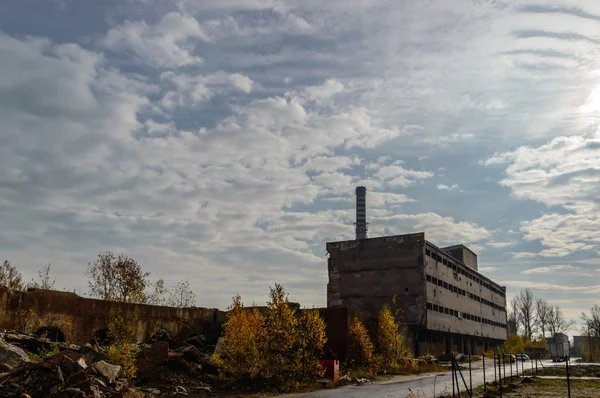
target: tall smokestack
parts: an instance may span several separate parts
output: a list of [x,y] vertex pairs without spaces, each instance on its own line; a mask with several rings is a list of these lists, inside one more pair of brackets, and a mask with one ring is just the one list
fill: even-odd
[[356,240],[363,239],[367,239],[367,232],[366,209],[366,187],[362,186],[358,186],[355,191],[356,195],[356,234]]

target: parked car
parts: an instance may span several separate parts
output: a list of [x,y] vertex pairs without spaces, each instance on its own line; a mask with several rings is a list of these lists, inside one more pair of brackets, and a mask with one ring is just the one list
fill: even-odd
[[530,360],[529,356],[525,354],[516,354],[515,356],[517,360],[526,361]]

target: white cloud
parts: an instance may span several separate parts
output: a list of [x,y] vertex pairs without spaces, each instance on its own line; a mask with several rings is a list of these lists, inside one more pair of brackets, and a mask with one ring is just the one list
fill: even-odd
[[438,184],[437,187],[438,190],[455,190],[459,189],[459,186],[456,184],[450,185],[450,186],[443,184]]
[[501,268],[490,266],[486,266],[488,267],[479,267],[478,270],[480,272],[486,273],[489,272],[491,273],[499,270]]
[[538,267],[521,271],[521,274],[548,274],[556,271],[575,270],[580,269],[579,267],[575,267],[570,265],[554,265],[550,266]]
[[513,246],[517,244],[517,242],[515,241],[498,242],[494,241],[489,241],[491,242],[487,242],[486,245],[487,246],[494,248],[505,248]]
[[161,73],[160,79],[163,84],[169,87],[163,97],[161,103],[164,108],[168,109],[172,109],[176,107],[195,107],[209,100],[217,93],[221,92],[225,93],[235,90],[248,94],[252,91],[253,83],[248,77],[237,73],[231,74],[219,72],[207,76],[179,74],[170,71]]
[[433,177],[433,173],[428,171],[421,171],[406,169],[399,165],[393,165],[380,166],[373,174],[374,177],[379,180],[392,187],[405,187],[413,185],[422,180]]
[[193,16],[181,14],[176,12],[172,12],[164,16],[156,25],[149,25],[144,21],[127,21],[120,25],[115,27],[108,32],[103,40],[103,45],[112,51],[123,52],[135,57],[144,64],[161,68],[169,68],[203,64],[202,58],[194,54],[194,41],[198,40],[208,42],[212,40]]
[[545,248],[540,254],[547,257],[561,257],[577,251],[588,250],[597,250],[600,246],[600,232],[596,227],[598,220],[597,188],[600,184],[600,166],[596,163],[600,153],[600,140],[597,135],[592,138],[586,138],[582,136],[560,137],[536,148],[528,147],[520,147],[516,151],[497,154],[483,163],[488,166],[507,164],[505,178],[499,183],[510,188],[517,198],[534,200],[550,206],[562,206],[568,213],[549,213],[530,221],[522,223],[521,231],[525,233],[524,238],[528,240],[540,240]]

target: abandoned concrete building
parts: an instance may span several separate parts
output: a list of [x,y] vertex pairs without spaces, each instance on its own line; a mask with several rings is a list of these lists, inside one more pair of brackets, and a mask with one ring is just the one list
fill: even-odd
[[[333,242],[327,243],[329,281],[327,287],[327,308],[345,307],[376,315],[384,305],[401,309],[403,322],[407,325],[408,336],[416,355],[428,354],[439,355],[450,352],[479,353],[503,343],[507,338],[506,289],[478,272],[477,255],[463,244],[441,248],[426,240],[425,232],[401,235]],[[366,227],[357,223],[357,229]],[[359,208],[364,201],[362,197]]]

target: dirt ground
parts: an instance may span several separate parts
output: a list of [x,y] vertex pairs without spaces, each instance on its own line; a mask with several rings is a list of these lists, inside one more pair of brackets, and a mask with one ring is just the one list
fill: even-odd
[[[570,375],[573,377],[581,377],[585,376],[590,377],[600,377],[600,365],[578,365],[572,364],[570,367]],[[566,369],[563,365],[554,367],[538,368],[537,376],[566,376]],[[525,371],[526,375],[532,373]]]
[[[567,381],[563,380],[532,378],[528,378],[523,381],[513,385],[507,389],[505,388],[503,392],[503,397],[511,398],[540,397],[566,397],[568,394]],[[592,380],[571,380],[571,398],[596,398],[600,397],[600,381]],[[488,392],[487,396],[481,391],[473,396],[478,398],[499,397],[499,394],[495,391]]]

